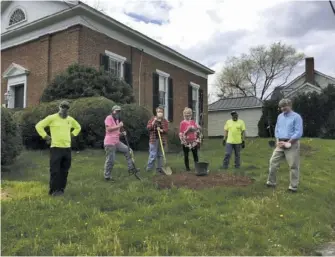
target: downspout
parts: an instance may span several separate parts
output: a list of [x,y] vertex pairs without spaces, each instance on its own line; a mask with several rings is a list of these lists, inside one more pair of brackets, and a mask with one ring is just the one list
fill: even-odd
[[139,91],[139,105],[140,107],[141,99],[141,83],[140,85],[141,79],[141,73],[142,63],[143,49],[141,49],[140,65],[139,66],[139,87],[138,85]]
[[131,72],[130,83],[131,87],[133,87],[133,48],[134,47],[130,46],[130,68]]

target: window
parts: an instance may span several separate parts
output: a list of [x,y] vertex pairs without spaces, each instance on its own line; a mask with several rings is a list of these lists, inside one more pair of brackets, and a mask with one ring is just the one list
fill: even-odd
[[120,78],[120,79],[124,78],[124,63],[126,59],[125,57],[121,56],[106,50],[105,53],[108,57],[108,69],[107,71],[114,77]]
[[156,70],[159,76],[159,105],[163,106],[164,108],[164,110],[165,118],[168,119],[168,83],[168,79],[170,75],[166,73],[159,70]]
[[15,10],[10,17],[9,24],[9,26],[13,25],[26,20],[26,16],[22,9],[19,9],[19,8]]
[[192,105],[193,117],[196,122],[199,123],[200,118],[199,109],[199,91],[200,87],[199,85],[192,82],[191,81],[192,91]]

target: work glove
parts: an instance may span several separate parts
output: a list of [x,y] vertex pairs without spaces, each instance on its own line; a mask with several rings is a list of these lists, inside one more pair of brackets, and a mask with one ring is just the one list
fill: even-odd
[[51,143],[51,138],[48,134],[44,139],[49,146]]
[[245,141],[242,141],[242,142],[241,146],[243,150],[245,147]]
[[224,147],[226,145],[226,141],[227,140],[223,139],[222,144]]

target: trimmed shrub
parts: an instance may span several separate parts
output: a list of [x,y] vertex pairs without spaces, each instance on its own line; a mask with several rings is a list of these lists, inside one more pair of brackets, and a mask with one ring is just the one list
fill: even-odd
[[181,144],[180,139],[178,133],[178,128],[169,128],[168,136],[167,149],[168,152],[180,152],[181,150]]
[[[133,104],[126,104],[122,106],[121,119],[124,124],[124,128],[127,132],[127,137],[131,148],[135,150],[148,150],[149,142],[149,133],[146,127],[148,122],[152,116],[151,112],[147,109],[143,107]],[[124,137],[121,137],[122,142],[126,143]]]
[[[81,131],[79,135],[72,140],[72,148],[75,150],[82,150],[87,147],[92,148],[102,148],[105,134],[105,130],[104,119],[111,113],[112,107],[116,104],[112,101],[103,97],[88,97],[70,101],[71,105],[69,112],[69,115],[76,119],[81,126]],[[22,129],[24,145],[29,149],[45,149],[49,147],[36,131],[35,126],[39,121],[43,119],[48,115],[58,112],[58,108],[60,101],[54,101],[56,102],[44,103],[34,108],[30,108],[24,111],[16,113],[16,118],[19,122]],[[141,142],[146,142],[146,146],[148,143],[148,133],[146,129],[146,123],[150,117],[150,113],[147,109],[131,104],[122,105],[122,119],[128,133],[129,143],[134,150],[137,150],[141,148]],[[46,130],[49,133],[48,127]]]
[[123,104],[129,103],[133,103],[134,99],[132,87],[123,80],[118,79],[111,76],[103,70],[97,70],[93,68],[77,64],[73,64],[68,67],[66,71],[55,77],[55,78],[45,89],[41,97],[41,102],[49,102],[64,98],[71,99],[78,99],[84,97],[91,97],[102,96],[115,102]]
[[1,107],[1,165],[8,165],[13,163],[15,159],[20,153],[22,150],[22,140],[20,130],[14,118],[12,113],[6,108]]

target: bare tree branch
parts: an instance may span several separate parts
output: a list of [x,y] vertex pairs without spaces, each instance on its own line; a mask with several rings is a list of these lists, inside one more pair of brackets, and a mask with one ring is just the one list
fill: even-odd
[[[265,96],[270,87],[274,85],[279,86],[286,84],[296,65],[304,59],[304,54],[298,52],[291,46],[278,42],[267,46],[261,45],[250,49],[248,54],[243,54],[239,57],[234,57],[227,60],[223,69],[218,78],[217,87],[221,89],[221,92],[227,92],[227,88],[231,88],[236,91],[245,96],[250,95],[256,96],[262,100]],[[278,80],[283,78],[283,82]]]

